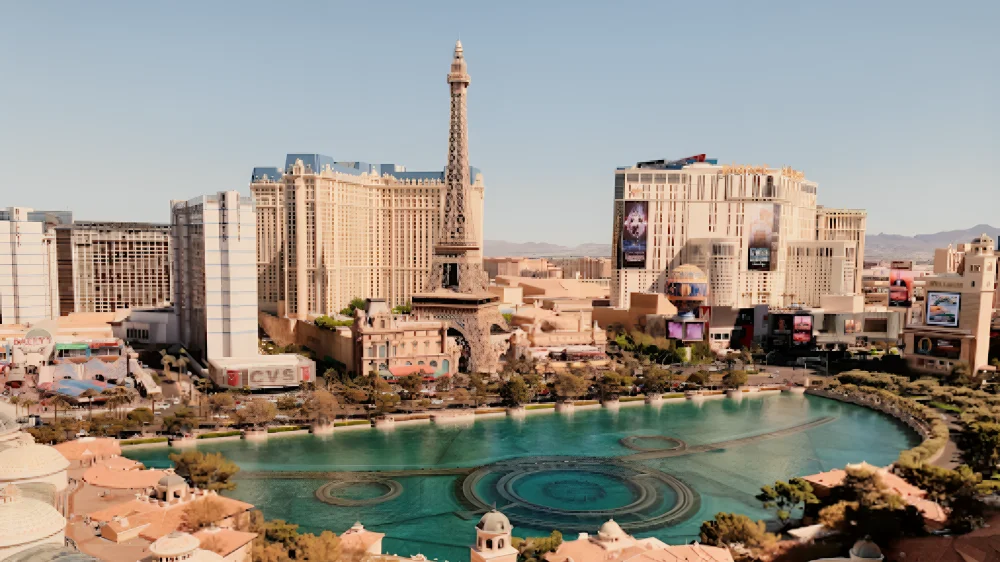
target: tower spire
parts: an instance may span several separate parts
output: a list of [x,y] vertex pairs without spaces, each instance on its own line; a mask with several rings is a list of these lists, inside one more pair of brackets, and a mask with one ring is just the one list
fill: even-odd
[[471,182],[468,151],[467,104],[467,89],[471,81],[467,68],[462,45],[460,39],[456,44],[447,79],[450,91],[450,119],[447,166],[445,172],[445,180],[442,223],[435,251],[437,255],[453,257],[456,264],[481,266],[481,249],[479,245],[475,215],[470,197]]
[[441,199],[441,218],[425,292],[412,297],[413,314],[421,318],[434,318],[448,322],[449,335],[457,331],[457,341],[464,342],[459,368],[465,372],[494,373],[506,345],[493,343],[492,326],[507,327],[498,309],[498,297],[488,292],[488,277],[482,265],[481,228],[483,186],[479,183],[474,184],[469,164],[466,95],[470,82],[461,42],[457,41],[447,77],[450,95],[450,117],[447,161]]

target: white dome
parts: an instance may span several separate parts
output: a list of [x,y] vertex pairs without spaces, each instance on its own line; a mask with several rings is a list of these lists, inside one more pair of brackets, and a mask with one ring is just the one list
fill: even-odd
[[623,530],[618,523],[617,523],[612,519],[610,519],[599,528],[598,535],[599,539],[606,540],[619,539],[627,537],[627,535]]
[[0,490],[0,548],[5,548],[27,544],[43,540],[65,530],[66,520],[57,510],[47,503],[38,500],[22,497],[20,490],[13,484],[9,484]]
[[153,555],[164,557],[171,556],[179,556],[190,553],[199,548],[201,542],[197,538],[190,534],[177,531],[174,531],[158,539],[149,546],[150,551]]
[[183,485],[187,484],[186,480],[182,477],[174,473],[168,473],[161,478],[158,482],[157,485],[161,487],[167,487]]
[[32,443],[26,445],[0,450],[0,481],[30,478],[49,475],[67,469],[70,463],[62,454],[52,447]]
[[507,517],[497,510],[493,509],[482,517],[477,526],[478,529],[490,533],[506,533],[511,531],[511,525]]

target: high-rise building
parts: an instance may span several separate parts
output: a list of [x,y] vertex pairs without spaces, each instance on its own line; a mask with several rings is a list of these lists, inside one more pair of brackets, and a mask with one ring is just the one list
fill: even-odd
[[506,323],[499,311],[499,298],[488,291],[488,278],[482,262],[482,229],[483,209],[481,193],[471,186],[468,150],[467,91],[471,78],[468,73],[460,40],[456,45],[447,80],[450,94],[450,118],[447,166],[445,172],[441,221],[434,244],[430,270],[424,291],[412,297],[413,313],[417,317],[448,321],[463,349],[459,369],[468,372],[492,373],[497,369],[500,354],[507,350],[507,338],[492,338],[493,326],[505,327]]
[[670,270],[688,263],[699,266],[709,277],[711,305],[744,308],[763,303],[778,307],[799,304],[819,307],[822,294],[850,294],[860,292],[860,265],[863,261],[865,212],[817,207],[817,185],[790,168],[772,168],[765,166],[723,166],[700,155],[675,161],[650,161],[615,170],[611,305],[627,309],[631,292],[662,293]]
[[[276,312],[280,301],[284,301],[284,314],[304,320],[311,315],[336,313],[354,298],[382,298],[392,306],[408,303],[414,293],[422,289],[427,281],[435,235],[440,225],[444,172],[410,172],[396,164],[373,165],[360,162],[338,162],[327,156],[315,154],[288,154],[284,168],[254,168],[250,189],[258,206],[258,289],[261,309]],[[481,173],[470,167],[465,175],[469,184],[469,206],[481,218],[484,186]]]
[[277,168],[255,168],[251,178],[251,191],[257,214],[257,249],[258,306],[262,310],[276,314],[278,302],[285,300],[284,291],[284,241],[285,219],[283,173]]
[[29,219],[31,209],[19,207],[10,207],[0,210],[0,324],[26,324],[47,320],[53,316],[51,293],[51,283],[48,244],[45,238],[45,224]]
[[179,321],[180,339],[190,354],[203,360],[227,357],[255,357],[258,353],[257,322],[256,217],[252,200],[233,190],[183,201],[171,201],[171,227],[174,279],[174,306]]
[[166,224],[123,222],[101,222],[77,221],[70,224],[60,224],[55,227],[55,251],[58,275],[59,314],[66,315],[75,312],[111,312],[122,309],[163,306],[170,303],[171,295],[170,246],[170,226]]

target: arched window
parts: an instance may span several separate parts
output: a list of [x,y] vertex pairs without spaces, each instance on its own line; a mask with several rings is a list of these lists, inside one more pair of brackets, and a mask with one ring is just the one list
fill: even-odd
[[504,547],[504,541],[501,537],[501,539],[498,539],[498,549],[503,549]]
[[487,539],[486,542],[486,548],[492,550],[493,548],[493,543],[492,539]]

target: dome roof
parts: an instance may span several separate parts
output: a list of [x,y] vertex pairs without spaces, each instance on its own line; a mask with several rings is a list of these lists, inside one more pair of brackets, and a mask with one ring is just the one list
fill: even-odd
[[17,487],[13,484],[9,484],[0,490],[0,548],[22,545],[46,539],[64,530],[66,525],[66,520],[53,506],[41,501],[23,497]]
[[167,487],[179,485],[186,485],[187,483],[185,479],[174,473],[169,473],[164,476],[158,481],[157,485],[160,486]]
[[850,550],[851,557],[863,560],[882,560],[883,556],[879,547],[867,537],[864,539],[858,540]]
[[494,508],[482,517],[476,527],[480,530],[491,533],[505,533],[511,531],[511,525],[507,517]]
[[598,532],[598,538],[604,540],[619,539],[627,537],[627,535],[620,526],[619,524],[612,519],[610,519],[601,526]]
[[30,478],[49,475],[67,469],[71,463],[53,447],[32,443],[0,450],[0,481]]
[[64,546],[52,544],[42,544],[19,552],[9,557],[4,559],[4,562],[100,562],[98,559],[77,550]]
[[190,534],[178,531],[174,531],[158,539],[149,546],[150,552],[155,555],[160,557],[171,556],[179,556],[190,553],[199,548],[201,542],[197,538]]
[[683,282],[687,281],[704,282],[708,280],[707,275],[697,266],[690,264],[684,264],[672,270],[667,277],[667,282]]

